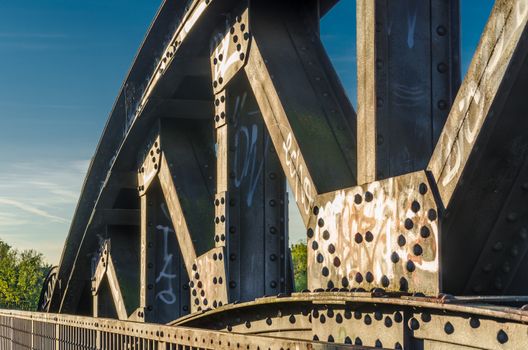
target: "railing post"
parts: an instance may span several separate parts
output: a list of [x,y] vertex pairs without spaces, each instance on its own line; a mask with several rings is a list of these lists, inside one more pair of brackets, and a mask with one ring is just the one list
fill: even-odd
[[60,327],[58,323],[56,317],[55,320],[55,350],[59,350],[60,346],[59,337],[60,339]]
[[30,334],[31,338],[31,349],[34,349],[34,324],[33,315],[31,318],[31,336]]
[[14,317],[12,316],[10,316],[10,328],[11,332],[10,337],[10,349],[13,350],[14,338]]
[[[101,348],[101,332],[98,328],[96,331],[96,339],[95,348],[98,350],[102,349]],[[97,327],[98,327],[97,323],[96,326]]]

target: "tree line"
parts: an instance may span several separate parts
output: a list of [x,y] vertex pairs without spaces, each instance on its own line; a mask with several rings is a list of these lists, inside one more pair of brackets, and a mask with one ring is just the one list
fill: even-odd
[[42,286],[45,278],[51,266],[45,262],[42,254],[34,250],[28,250],[18,251],[0,239],[0,308],[11,308],[29,310],[36,310]]

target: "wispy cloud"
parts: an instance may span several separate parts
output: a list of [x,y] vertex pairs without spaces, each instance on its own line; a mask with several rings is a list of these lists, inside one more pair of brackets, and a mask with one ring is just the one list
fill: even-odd
[[67,223],[67,220],[58,216],[53,215],[44,210],[38,208],[29,204],[19,201],[8,198],[0,197],[0,205],[2,204],[12,206],[17,208],[28,213],[41,217],[51,220],[53,222],[63,223]]

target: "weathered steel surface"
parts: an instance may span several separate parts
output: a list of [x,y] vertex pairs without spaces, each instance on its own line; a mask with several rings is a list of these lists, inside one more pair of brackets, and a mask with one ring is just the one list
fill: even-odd
[[527,313],[517,308],[503,305],[517,304],[518,298],[505,298],[494,300],[500,305],[483,304],[484,300],[473,298],[460,299],[451,297],[437,298],[413,297],[389,297],[389,295],[341,291],[332,293],[305,293],[295,294],[290,297],[257,299],[253,302],[227,306],[198,315],[192,315],[177,321],[173,325],[186,327],[209,328],[237,333],[277,336],[287,335],[300,339],[310,339],[349,344],[396,349],[429,349],[432,340],[437,348],[449,349],[522,349],[528,340],[526,333]]
[[525,232],[528,222],[526,212],[526,163],[528,146],[527,127],[524,111],[528,108],[525,92],[528,81],[527,57],[528,51],[528,3],[524,1],[497,1],[465,78],[430,162],[429,169],[437,183],[439,195],[446,210],[442,224],[441,245],[446,252],[446,258],[442,266],[444,275],[444,289],[450,293],[523,294],[527,291],[524,276],[528,267],[525,256],[528,246]]
[[419,292],[429,295],[437,295],[440,291],[438,211],[425,172],[417,172],[319,196],[313,209],[313,215],[307,232],[308,240],[308,274],[309,288],[313,290],[320,288],[362,288],[366,290],[377,288],[394,291]]
[[[515,308],[528,301],[525,297],[508,298],[505,294],[525,294],[528,244],[527,123],[522,114],[528,107],[524,94],[528,80],[528,3],[523,0],[498,0],[465,80],[449,112],[459,78],[458,0],[358,1],[358,120],[319,38],[319,20],[337,1],[193,0],[186,7],[171,1],[164,3],[116,103],[88,175],[56,277],[48,280],[40,307],[47,310],[134,320],[145,324],[36,314],[0,312],[0,342],[29,348],[35,340],[44,348],[88,345],[92,348],[170,348],[174,345],[197,348],[349,348],[353,345],[398,349],[526,348],[525,311]],[[308,238],[308,285],[313,292],[288,296],[293,289],[289,249],[286,180],[302,216]],[[495,293],[495,297],[451,297],[445,294]],[[174,322],[176,328],[148,324]],[[179,329],[181,325],[207,329]],[[183,21],[169,24],[175,16]]]
[[460,82],[459,27],[459,0],[442,1],[434,0],[357,0],[358,106],[358,182],[362,184],[423,169],[428,163],[447,116]]
[[128,349],[171,349],[190,348],[199,350],[242,349],[261,349],[278,350],[287,349],[326,350],[355,349],[359,350],[368,348],[314,341],[306,341],[284,338],[237,334],[232,334],[204,329],[165,326],[157,324],[145,324],[107,319],[73,316],[58,314],[47,314],[16,311],[0,311],[0,346],[4,349],[37,349],[48,350],[71,349],[115,350]]
[[[299,4],[280,7],[266,3],[256,3],[253,8],[250,25],[253,39],[245,71],[276,150],[302,216],[306,225],[317,194],[353,185],[356,181],[355,161],[356,157],[354,123],[355,115],[349,102],[342,93],[342,87],[332,78],[335,74],[316,31],[317,26],[311,22],[306,10]],[[330,168],[333,176],[327,176]]]

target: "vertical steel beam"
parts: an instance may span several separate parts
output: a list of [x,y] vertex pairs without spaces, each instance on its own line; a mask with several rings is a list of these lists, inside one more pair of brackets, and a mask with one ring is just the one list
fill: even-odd
[[156,199],[152,191],[148,195],[146,194],[140,197],[141,229],[140,256],[140,303],[137,316],[139,320],[147,321],[147,322],[152,320],[151,313],[154,302],[154,292],[153,288],[149,288],[149,285],[153,285],[155,280],[155,246],[156,240],[152,238],[154,233],[153,231],[151,218],[152,212],[151,212],[153,203]]
[[287,291],[292,287],[287,282],[291,274],[288,270],[288,259],[287,252],[288,238],[285,211],[287,203],[285,178],[280,168],[280,164],[250,85],[241,72],[246,61],[251,41],[249,17],[247,8],[240,11],[238,16],[232,15],[233,21],[214,38],[222,38],[214,42],[215,46],[211,56],[211,63],[213,86],[215,94],[215,116],[217,163],[217,192],[215,200],[216,211],[215,222],[215,240],[217,247],[226,247],[228,258],[229,294],[230,301],[247,301],[265,295],[276,294]]
[[459,85],[460,77],[459,46],[459,1],[422,0],[357,0],[358,129],[358,183],[363,184],[379,179],[405,174],[425,168],[442,129]]

